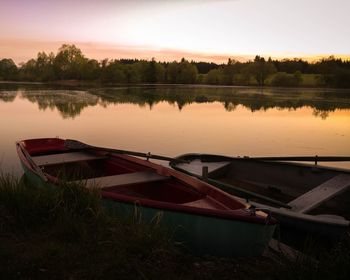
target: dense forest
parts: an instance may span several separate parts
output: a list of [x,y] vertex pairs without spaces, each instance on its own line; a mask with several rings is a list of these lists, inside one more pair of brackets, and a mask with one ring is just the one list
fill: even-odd
[[59,49],[56,55],[52,53],[39,52],[36,59],[32,59],[17,66],[12,59],[6,58],[0,60],[0,80],[9,81],[24,81],[47,82],[65,80],[93,81],[103,83],[125,83],[194,84],[227,85],[288,86],[286,87],[308,86],[350,88],[350,62],[330,56],[313,63],[300,59],[291,59],[275,60],[258,56],[252,61],[242,62],[230,59],[224,64],[189,61],[183,58],[180,62],[159,62],[154,59],[150,61],[134,59],[124,59],[112,60],[106,59],[99,61],[85,57],[81,50],[74,45],[63,44]]

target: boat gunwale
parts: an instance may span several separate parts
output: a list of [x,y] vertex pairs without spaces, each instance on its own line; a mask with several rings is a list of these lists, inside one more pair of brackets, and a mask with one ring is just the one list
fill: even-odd
[[[175,159],[182,159],[188,157],[192,157],[202,159],[200,158],[210,157],[217,158],[221,161],[247,161],[263,163],[274,165],[291,165],[295,167],[303,167],[314,168],[331,171],[337,172],[350,173],[350,169],[328,166],[324,166],[316,164],[309,164],[304,162],[288,161],[283,160],[279,161],[278,160],[270,161],[266,159],[262,159],[251,157],[244,156],[240,157],[233,157],[222,155],[209,154],[193,153],[188,153],[177,156]],[[177,170],[184,170],[176,165],[180,164],[184,164],[180,162],[171,161],[169,165],[173,168]],[[185,170],[188,174],[192,174]]]

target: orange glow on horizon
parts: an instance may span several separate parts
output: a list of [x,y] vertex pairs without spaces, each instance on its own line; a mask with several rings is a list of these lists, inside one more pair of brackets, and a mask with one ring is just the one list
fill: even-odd
[[270,57],[273,59],[289,59],[300,58],[307,61],[312,62],[328,57],[331,55],[344,60],[350,60],[350,55],[342,54],[321,54],[317,55],[288,53],[264,54],[233,54],[222,53],[193,51],[189,50],[165,49],[148,46],[129,46],[106,43],[80,42],[46,41],[19,39],[0,39],[0,59],[5,58],[12,58],[18,64],[27,61],[32,58],[36,58],[38,52],[43,51],[47,53],[57,53],[58,48],[63,44],[74,44],[81,49],[84,55],[89,58],[94,59],[101,60],[106,58],[111,59],[120,59],[124,58],[129,59],[141,59],[150,60],[154,57],[158,61],[165,61],[167,62],[177,60],[178,62],[182,58],[189,60],[219,63],[226,63],[229,58],[242,62],[254,59],[255,55],[260,55],[266,58]]

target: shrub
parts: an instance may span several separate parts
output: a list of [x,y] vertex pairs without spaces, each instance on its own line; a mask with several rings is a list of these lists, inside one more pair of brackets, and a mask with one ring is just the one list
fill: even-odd
[[271,85],[276,86],[295,87],[300,85],[302,81],[301,75],[302,74],[298,71],[293,74],[288,74],[284,72],[280,72],[276,74],[273,78],[271,82]]

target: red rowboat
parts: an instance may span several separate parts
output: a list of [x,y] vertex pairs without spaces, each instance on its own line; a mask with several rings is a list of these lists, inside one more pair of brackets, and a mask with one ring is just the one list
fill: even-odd
[[44,186],[51,185],[57,185],[60,173],[64,172],[64,177],[69,181],[83,180],[87,188],[100,188],[104,204],[108,207],[118,208],[123,214],[132,214],[137,204],[144,219],[150,220],[161,211],[163,215],[162,222],[175,231],[174,238],[182,242],[196,253],[203,254],[211,254],[223,256],[238,256],[257,255],[261,254],[270,240],[276,224],[275,220],[271,219],[266,214],[249,210],[246,205],[228,194],[208,184],[187,175],[155,163],[129,155],[113,152],[116,150],[87,146],[75,149],[71,147],[66,140],[54,138],[24,140],[17,143],[17,151],[26,175],[32,184]]

